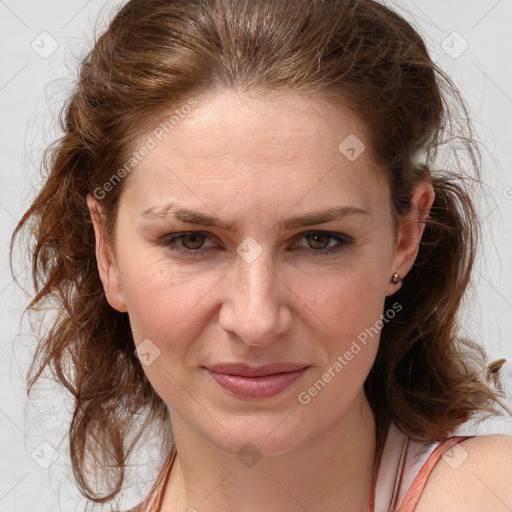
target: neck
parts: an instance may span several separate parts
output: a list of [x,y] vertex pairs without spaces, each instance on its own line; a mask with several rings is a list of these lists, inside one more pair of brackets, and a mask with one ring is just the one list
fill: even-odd
[[365,396],[361,391],[340,419],[325,432],[292,449],[278,455],[261,457],[254,465],[242,465],[238,454],[220,449],[191,428],[177,415],[171,412],[171,419],[174,438],[178,452],[165,491],[161,512],[184,512],[195,511],[206,512],[233,511],[254,512],[264,510],[268,512],[288,511],[331,512],[365,512],[370,497],[376,442],[375,419]]

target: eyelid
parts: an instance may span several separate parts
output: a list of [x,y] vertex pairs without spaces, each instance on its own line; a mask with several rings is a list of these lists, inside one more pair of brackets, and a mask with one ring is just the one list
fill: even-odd
[[293,246],[307,251],[314,256],[323,256],[334,255],[344,251],[349,247],[354,245],[354,241],[352,237],[343,233],[320,230],[310,230],[297,234],[292,240],[300,240],[310,235],[319,234],[338,241],[335,245],[322,249],[315,249],[302,246]]
[[319,234],[332,237],[332,238],[339,239],[347,243],[353,243],[353,238],[345,233],[327,231],[325,230],[309,230],[297,234],[293,239],[300,239],[313,234]]
[[[175,240],[178,240],[187,236],[196,235],[201,235],[208,239],[212,242],[212,237],[216,237],[211,233],[200,231],[187,231],[181,232],[171,233],[164,236],[157,241],[158,245],[165,245]],[[189,249],[192,253],[194,251],[196,252],[204,249],[199,249],[195,250]],[[208,249],[212,247],[210,246]]]

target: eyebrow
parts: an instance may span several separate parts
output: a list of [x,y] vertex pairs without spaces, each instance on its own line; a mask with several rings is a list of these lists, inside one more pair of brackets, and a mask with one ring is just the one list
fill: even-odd
[[[189,209],[178,207],[175,203],[171,203],[162,207],[154,206],[142,212],[140,216],[144,218],[152,218],[156,217],[163,218],[170,216],[182,222],[199,225],[216,227],[231,232],[236,232],[239,228],[237,224],[227,224],[218,217],[214,215],[206,214]],[[291,229],[331,222],[355,215],[368,215],[369,212],[358,207],[354,206],[341,206],[326,209],[297,216],[293,216],[281,221],[281,229]]]

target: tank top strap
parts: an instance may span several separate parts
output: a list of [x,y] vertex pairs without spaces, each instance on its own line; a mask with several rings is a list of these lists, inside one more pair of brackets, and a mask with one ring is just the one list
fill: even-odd
[[[397,510],[394,506],[392,511],[401,512],[413,512],[419,500],[431,473],[441,457],[449,448],[458,443],[474,436],[469,435],[467,436],[453,436],[438,444],[421,468],[407,492],[399,508]],[[403,475],[400,475],[400,480],[397,485],[400,486]]]
[[372,483],[372,491],[369,506],[367,512],[389,512],[393,501],[397,492],[397,487],[404,463],[408,444],[408,437],[401,431],[397,427],[392,421],[388,426],[386,439],[380,459],[376,461],[378,469],[377,474],[376,481]]
[[171,449],[158,476],[145,500],[134,508],[133,508],[128,512],[160,512],[166,487],[169,479],[174,461],[177,453],[175,444],[174,443]]

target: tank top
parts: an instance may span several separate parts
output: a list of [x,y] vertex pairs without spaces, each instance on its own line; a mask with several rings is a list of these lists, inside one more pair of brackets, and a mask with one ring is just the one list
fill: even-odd
[[[428,443],[410,440],[409,436],[400,431],[392,421],[389,426],[384,445],[380,451],[376,453],[373,470],[370,498],[366,512],[414,512],[430,474],[444,453],[457,443],[474,436],[470,435],[452,436],[442,442]],[[176,455],[176,448],[174,444],[150,492],[144,502],[127,512],[160,512],[164,494]]]
[[381,453],[376,455],[371,496],[367,512],[413,512],[415,509],[432,471],[443,455],[448,452],[455,444],[475,436],[471,435],[450,436],[442,442],[427,443],[412,440],[392,422],[389,426],[386,441]]

